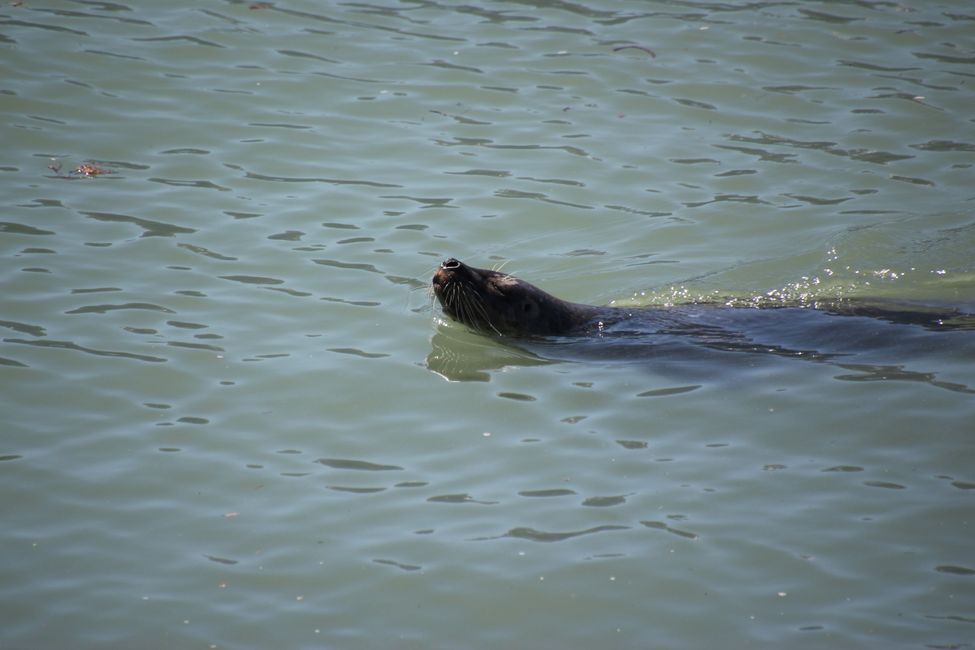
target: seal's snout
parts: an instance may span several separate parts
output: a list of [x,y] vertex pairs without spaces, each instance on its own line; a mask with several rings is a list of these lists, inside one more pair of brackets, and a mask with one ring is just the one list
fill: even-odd
[[564,302],[527,283],[507,274],[492,270],[472,267],[452,257],[444,259],[433,274],[432,289],[446,316],[474,330],[504,336],[542,336],[563,334],[587,323],[594,308]]
[[454,277],[455,272],[459,271],[463,266],[461,262],[455,258],[449,258],[444,260],[434,274],[432,283],[435,292],[440,298],[444,286],[450,282]]
[[434,274],[433,279],[433,284],[435,291],[441,289],[444,285],[458,277],[457,273],[461,271],[465,268],[463,264],[455,258],[449,258],[444,260]]

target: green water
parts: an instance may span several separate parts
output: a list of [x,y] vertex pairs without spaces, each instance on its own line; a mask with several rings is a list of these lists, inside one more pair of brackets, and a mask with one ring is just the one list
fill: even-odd
[[433,2],[28,2],[0,6],[0,296],[0,648],[949,648],[975,643],[975,334],[960,333],[956,349],[905,362],[894,355],[875,373],[785,359],[755,366],[733,360],[694,385],[645,363],[542,360],[445,322],[426,291],[432,271],[446,256],[515,273],[567,299],[595,303],[660,304],[717,295],[753,298],[879,297],[961,306],[975,304],[975,57],[971,3]]

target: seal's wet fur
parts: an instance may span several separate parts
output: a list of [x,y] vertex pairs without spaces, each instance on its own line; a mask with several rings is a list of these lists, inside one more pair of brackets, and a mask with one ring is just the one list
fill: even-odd
[[597,315],[596,308],[559,299],[527,282],[506,273],[469,266],[453,258],[444,261],[434,275],[432,283],[434,291],[446,315],[474,330],[506,336],[523,337],[562,335],[580,333],[589,326]]
[[447,316],[477,331],[512,337],[537,337],[582,334],[601,328],[603,316],[609,315],[611,308],[603,308],[562,300],[527,282],[506,273],[469,266],[453,258],[444,261],[434,274],[432,282],[434,292]]

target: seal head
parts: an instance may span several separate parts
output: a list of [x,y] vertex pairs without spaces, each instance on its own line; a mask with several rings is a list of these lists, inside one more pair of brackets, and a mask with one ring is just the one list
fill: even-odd
[[433,277],[432,284],[434,292],[447,316],[479,332],[514,337],[539,337],[582,333],[593,321],[599,310],[590,306],[561,300],[525,281],[505,273],[468,266],[453,257],[442,262]]

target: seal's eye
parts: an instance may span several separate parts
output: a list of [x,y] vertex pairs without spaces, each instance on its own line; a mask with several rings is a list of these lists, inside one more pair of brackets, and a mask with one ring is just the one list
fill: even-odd
[[529,314],[533,313],[535,310],[535,304],[529,301],[523,302],[522,308],[524,313]]

